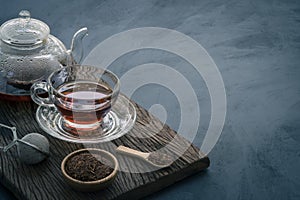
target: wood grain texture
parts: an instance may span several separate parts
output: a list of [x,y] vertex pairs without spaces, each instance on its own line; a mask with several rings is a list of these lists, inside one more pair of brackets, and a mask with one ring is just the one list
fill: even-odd
[[[0,163],[0,175],[1,183],[11,190],[16,197],[20,199],[95,199],[137,199],[157,191],[194,173],[203,170],[209,166],[209,159],[199,151],[199,149],[183,138],[178,136],[176,132],[171,129],[152,116],[144,109],[134,103],[137,110],[137,120],[135,125],[131,131],[124,136],[112,142],[99,144],[87,145],[68,143],[51,137],[41,130],[35,120],[35,111],[37,107],[33,102],[14,102],[0,101],[0,122],[8,125],[17,127],[19,139],[30,132],[36,132],[44,134],[49,139],[50,145],[50,158],[37,165],[26,165],[20,162],[17,158],[17,152],[15,147],[5,154],[1,152]],[[75,150],[87,147],[95,147],[107,150],[116,155],[120,165],[120,170],[114,183],[107,189],[99,192],[87,193],[78,192],[69,187],[63,179],[60,169],[61,162],[65,156]],[[163,148],[164,152],[179,158],[168,168],[156,170],[143,161],[132,157],[116,154],[115,150],[118,145],[127,146],[142,151],[148,152]],[[1,144],[9,141],[9,130],[1,129],[0,140]],[[145,169],[149,171],[144,173]]]

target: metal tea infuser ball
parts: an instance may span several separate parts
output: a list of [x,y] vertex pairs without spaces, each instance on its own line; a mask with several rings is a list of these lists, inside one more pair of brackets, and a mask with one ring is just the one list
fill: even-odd
[[17,145],[18,151],[18,155],[21,161],[27,164],[36,164],[42,161],[47,157],[49,156],[49,143],[48,139],[44,136],[38,133],[30,133],[26,135],[21,139],[18,139],[16,129],[15,127],[11,127],[0,123],[0,127],[3,127],[11,130],[13,134],[13,140],[8,145],[4,146],[0,146],[0,151],[6,152],[7,151],[15,145]]

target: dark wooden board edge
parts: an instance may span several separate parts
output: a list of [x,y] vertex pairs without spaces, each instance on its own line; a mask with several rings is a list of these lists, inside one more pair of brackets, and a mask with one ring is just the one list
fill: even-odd
[[154,184],[157,182],[152,182],[141,186],[123,194],[117,198],[121,200],[126,199],[140,199],[154,193],[164,189],[170,186],[175,183],[180,181],[198,172],[203,171],[208,168],[210,164],[210,159],[206,156],[204,157],[189,165],[188,165],[180,171],[178,171],[172,174],[172,176],[165,176],[157,180],[161,184]]
[[14,191],[19,191],[17,187],[14,184],[10,183],[11,182],[4,177],[6,176],[2,176],[1,178],[1,182],[2,186],[3,186],[17,199],[26,199],[26,197],[20,192],[16,192]]
[[[161,184],[155,184],[155,182],[153,182],[143,185],[142,186],[123,194],[116,199],[118,199],[122,200],[123,199],[140,199],[147,196],[164,189],[198,172],[204,171],[205,170],[209,167],[210,163],[210,159],[206,156],[202,158],[184,168],[180,171],[176,172],[170,176],[165,176],[158,180]],[[4,177],[6,176],[1,176],[1,184],[7,189],[18,199],[26,199],[26,197],[19,192],[14,192],[12,191],[17,191],[19,190]]]

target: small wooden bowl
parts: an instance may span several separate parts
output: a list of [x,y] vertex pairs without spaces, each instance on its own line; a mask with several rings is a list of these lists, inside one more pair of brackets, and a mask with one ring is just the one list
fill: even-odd
[[[108,152],[100,149],[92,148],[88,148],[86,149],[81,149],[73,152],[67,155],[63,160],[61,164],[61,170],[64,178],[69,185],[76,190],[86,192],[90,192],[99,190],[104,189],[110,185],[114,180],[117,174],[119,165],[117,160],[115,156]],[[114,167],[114,168],[111,174],[110,174],[106,177],[105,178],[94,181],[83,181],[75,179],[68,175],[65,170],[65,166],[67,161],[73,156],[77,154],[84,153],[82,152],[86,152],[94,154],[98,154],[104,157],[113,163]]]

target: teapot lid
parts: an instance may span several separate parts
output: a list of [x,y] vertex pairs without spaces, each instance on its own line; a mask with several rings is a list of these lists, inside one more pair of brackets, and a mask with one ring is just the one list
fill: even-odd
[[48,25],[41,21],[30,17],[30,12],[26,10],[22,10],[19,14],[19,18],[16,18],[8,21],[1,25],[0,30],[0,36],[1,40],[7,44],[15,46],[33,46],[41,44],[48,36],[50,32]]

